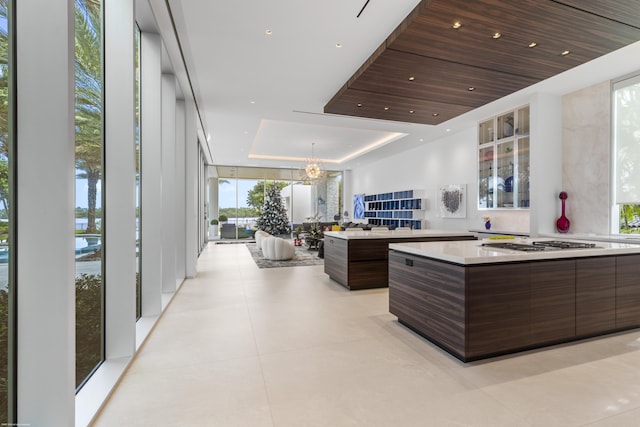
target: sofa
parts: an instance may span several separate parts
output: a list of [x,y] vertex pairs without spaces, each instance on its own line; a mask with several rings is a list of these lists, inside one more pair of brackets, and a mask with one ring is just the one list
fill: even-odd
[[262,246],[262,241],[267,238],[271,236],[270,234],[262,230],[258,230],[255,232],[256,248],[261,250]]
[[272,260],[290,260],[295,254],[295,246],[290,242],[281,238],[269,235],[268,237],[261,237],[261,247],[264,259]]
[[242,239],[253,238],[255,231],[230,223],[225,223],[221,225],[221,230],[220,237],[223,239],[236,239],[236,229],[237,231],[237,238]]

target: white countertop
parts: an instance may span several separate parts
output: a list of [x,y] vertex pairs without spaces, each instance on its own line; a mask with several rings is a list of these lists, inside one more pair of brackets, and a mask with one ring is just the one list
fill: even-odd
[[470,232],[446,230],[424,229],[426,230],[403,230],[381,231],[328,231],[324,232],[324,237],[331,237],[348,240],[357,239],[372,239],[407,238],[430,237],[468,237],[466,236],[474,237],[476,233]]
[[[640,254],[640,244],[613,242],[574,240],[564,238],[560,239],[540,238],[531,239],[521,238],[502,240],[452,241],[404,243],[393,243],[389,245],[390,249],[414,255],[446,261],[464,265],[485,264],[503,262],[513,262],[550,259],[605,256],[628,254]],[[534,241],[543,241],[546,240],[557,240],[595,243],[597,247],[585,249],[566,249],[530,252],[514,250],[483,247],[481,243],[489,243],[508,242],[529,244]]]

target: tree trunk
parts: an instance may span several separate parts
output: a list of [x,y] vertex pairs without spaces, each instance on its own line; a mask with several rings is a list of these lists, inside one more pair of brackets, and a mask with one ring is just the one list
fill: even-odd
[[87,234],[93,234],[97,233],[96,220],[97,189],[97,185],[100,178],[100,172],[93,170],[91,171],[87,171],[88,199],[88,210],[87,215],[88,219],[88,223],[86,231]]

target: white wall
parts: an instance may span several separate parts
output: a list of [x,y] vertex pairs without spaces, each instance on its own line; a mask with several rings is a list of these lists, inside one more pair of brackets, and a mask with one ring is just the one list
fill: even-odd
[[[479,229],[483,227],[482,217],[489,214],[492,218],[493,229],[514,232],[528,232],[529,220],[527,211],[484,210],[480,212],[477,208],[477,133],[475,126],[431,143],[427,143],[422,146],[351,171],[350,194],[345,193],[346,209],[353,213],[353,194],[371,194],[412,189],[424,190],[425,206],[425,218],[427,222],[427,228],[435,229],[456,230]],[[437,199],[440,186],[449,184],[467,184],[466,218],[443,218],[439,216]]]
[[291,213],[293,208],[293,216],[292,223],[297,224],[303,223],[305,218],[313,215],[312,186],[308,185],[289,185],[282,189],[281,194],[287,210],[287,214],[291,219]]
[[[570,232],[581,233],[609,234],[610,227],[611,151],[611,83],[607,81],[567,95],[563,99],[563,155],[565,159],[563,171],[563,187],[568,193],[566,217],[571,221]],[[558,200],[557,205],[559,210],[560,201]]]

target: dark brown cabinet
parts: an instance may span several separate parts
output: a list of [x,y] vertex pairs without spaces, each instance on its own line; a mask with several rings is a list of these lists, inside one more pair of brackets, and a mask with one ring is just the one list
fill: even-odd
[[616,327],[621,328],[633,327],[640,324],[640,255],[630,255],[616,257]]
[[477,240],[472,234],[450,235],[417,235],[400,237],[392,232],[386,232],[372,238],[342,238],[326,235],[324,239],[324,254],[325,258],[324,271],[334,280],[351,290],[388,287],[388,265],[389,251],[388,247],[390,243],[402,243],[452,240]]
[[589,258],[576,260],[576,335],[581,336],[587,336],[609,331],[615,329],[616,309],[616,257],[604,257],[600,258]]
[[574,340],[640,326],[640,255],[629,255],[473,265],[460,265],[392,250],[389,257],[389,311],[398,317],[399,321],[442,347],[464,361],[469,361],[546,345]]
[[468,268],[466,288],[467,300],[467,357],[471,358],[492,353],[500,353],[515,348],[523,347],[529,345],[529,327],[530,319],[529,304],[530,282],[530,269],[529,265],[510,264],[512,265],[489,265],[472,267]]
[[[417,257],[413,257],[391,251],[389,257],[390,268],[389,273],[389,310],[410,325],[415,325],[418,330],[428,332],[430,338],[449,350],[455,352],[463,352],[465,345],[465,298],[464,289],[458,285],[464,280],[464,271],[462,267]],[[416,276],[424,279],[420,281],[415,280]]]
[[536,262],[534,268],[530,268],[531,276],[530,314],[531,326],[530,330],[532,342],[551,342],[573,338],[576,332],[576,318],[575,314],[576,300],[575,267],[575,260],[556,260],[558,261]]

